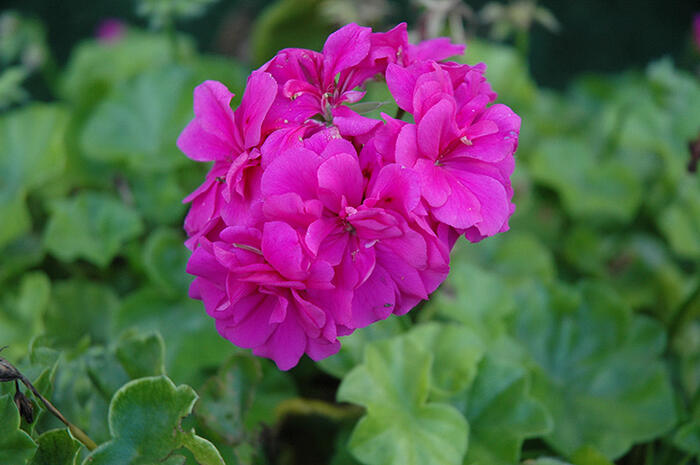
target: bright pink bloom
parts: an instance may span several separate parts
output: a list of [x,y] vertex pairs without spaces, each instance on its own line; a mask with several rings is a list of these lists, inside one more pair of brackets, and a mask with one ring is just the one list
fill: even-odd
[[695,45],[697,50],[700,51],[700,13],[696,13],[693,20],[693,34]]
[[387,82],[402,108],[413,111],[416,123],[403,126],[396,139],[395,158],[397,163],[415,170],[420,176],[421,193],[431,215],[438,221],[465,233],[468,239],[475,241],[508,229],[507,221],[515,207],[511,204],[512,190],[509,179],[513,169],[513,154],[516,148],[520,125],[520,118],[504,105],[485,106],[495,97],[478,68],[463,67],[463,78],[455,84],[451,73],[433,62],[429,69],[418,69],[419,74],[412,79],[404,75],[414,70],[390,66],[387,72]]
[[277,91],[277,84],[270,74],[258,71],[251,75],[240,106],[235,112],[229,107],[233,95],[221,82],[207,81],[196,87],[194,94],[194,108],[195,118],[185,127],[176,144],[188,157],[196,161],[215,161],[214,165],[207,178],[206,182],[186,198],[184,202],[193,202],[185,222],[185,228],[189,236],[197,237],[205,230],[209,230],[223,214],[236,219],[242,223],[250,223],[242,212],[256,209],[255,204],[259,199],[256,193],[256,182],[260,176],[260,153],[258,148],[262,140],[262,124]]
[[423,227],[413,212],[418,205],[420,194],[415,174],[394,164],[383,166],[370,186],[363,176],[358,157],[351,143],[335,138],[320,153],[304,148],[289,151],[275,160],[263,175],[264,214],[267,220],[282,220],[294,225],[303,239],[305,247],[316,257],[335,267],[334,284],[338,293],[354,294],[353,300],[338,298],[348,306],[337,305],[334,309],[335,320],[348,327],[359,328],[394,313],[402,314],[427,297],[445,277],[448,270],[448,251],[429,228]]
[[[339,351],[339,337],[394,314],[403,315],[437,288],[449,272],[449,252],[460,234],[473,242],[505,230],[513,210],[511,181],[520,120],[508,107],[491,103],[497,98],[484,77],[485,65],[470,66],[441,61],[465,49],[442,38],[411,46],[404,23],[383,34],[351,23],[330,35],[321,52],[301,49],[284,49],[260,69],[252,73],[238,110],[230,109],[232,95],[222,83],[208,81],[195,88],[194,117],[178,138],[178,146],[191,160],[214,163],[204,183],[184,200],[193,204],[184,223],[192,253],[187,271],[195,276],[189,295],[202,300],[222,336],[256,354],[273,359],[283,371],[295,366],[304,352],[316,361]],[[349,106],[365,97],[364,84],[372,79],[385,80],[399,107],[414,118],[412,124],[383,114],[381,120],[361,116]]]
[[189,261],[187,271],[197,277],[191,286],[190,295],[203,301],[209,315],[215,319],[217,328],[221,335],[240,347],[253,349],[254,354],[272,358],[283,371],[295,366],[304,353],[317,360],[336,353],[340,347],[337,336],[349,333],[346,328],[339,328],[326,310],[314,303],[312,292],[323,293],[330,289],[334,270],[328,263],[318,260],[312,261],[301,247],[297,233],[287,223],[271,221],[264,224],[262,231],[254,228],[230,227],[221,232],[219,241],[211,242],[203,238]]

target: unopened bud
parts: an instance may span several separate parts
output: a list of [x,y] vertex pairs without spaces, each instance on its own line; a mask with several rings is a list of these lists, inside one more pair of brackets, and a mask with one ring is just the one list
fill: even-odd
[[24,418],[27,423],[31,424],[34,420],[34,410],[33,405],[30,399],[21,392],[18,385],[16,383],[16,392],[14,396],[14,401],[16,405],[22,418]]

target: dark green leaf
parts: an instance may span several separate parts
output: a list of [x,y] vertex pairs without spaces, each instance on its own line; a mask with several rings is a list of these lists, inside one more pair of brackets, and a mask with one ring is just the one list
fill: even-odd
[[363,364],[353,369],[343,380],[338,392],[338,399],[364,405],[367,409],[367,415],[361,419],[355,428],[349,444],[350,451],[361,461],[368,464],[445,465],[461,463],[467,447],[468,424],[457,410],[447,404],[429,402],[432,355],[408,337],[400,337],[373,343],[367,346]]
[[625,453],[633,443],[650,439],[670,429],[675,423],[672,390],[666,368],[660,359],[665,343],[664,332],[658,324],[646,317],[633,315],[615,293],[601,284],[588,283],[580,286],[580,297],[572,290],[559,291],[549,294],[533,289],[533,299],[526,301],[516,314],[516,336],[532,357],[532,395],[548,407],[554,420],[554,430],[544,438],[558,451],[569,456],[586,444],[593,446],[608,458],[614,459]]
[[518,365],[487,357],[482,361],[476,378],[466,398],[465,407],[465,415],[470,425],[469,446],[464,464],[508,465],[519,462],[523,439],[537,437],[549,432],[552,427],[552,421],[546,409],[529,395],[529,381],[526,371]]

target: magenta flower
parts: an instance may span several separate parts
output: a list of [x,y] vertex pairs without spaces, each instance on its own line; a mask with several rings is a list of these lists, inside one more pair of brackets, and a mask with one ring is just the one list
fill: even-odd
[[104,43],[113,43],[118,41],[126,35],[126,26],[120,19],[110,18],[100,22],[96,30],[95,35],[98,41]]
[[232,220],[241,224],[251,223],[249,212],[255,210],[259,197],[256,193],[256,182],[260,176],[259,146],[262,139],[262,124],[278,88],[274,80],[268,73],[256,72],[250,76],[240,107],[234,112],[229,105],[233,96],[223,84],[213,81],[207,81],[197,87],[194,93],[194,107],[195,117],[182,132],[177,142],[178,147],[191,159],[204,162],[213,161],[213,166],[204,183],[183,201],[193,203],[185,221],[185,229],[190,237],[196,238],[212,229],[223,215],[229,215]]
[[[301,49],[284,49],[250,77],[240,106],[234,111],[230,106],[232,95],[222,83],[208,81],[195,88],[194,117],[178,138],[178,146],[193,161],[214,162],[204,183],[184,200],[193,203],[184,223],[192,253],[186,270],[195,277],[189,295],[202,301],[221,335],[235,344],[274,360],[282,370],[294,367],[304,352],[316,361],[339,351],[339,337],[394,314],[403,315],[438,288],[449,272],[449,252],[460,235],[474,242],[508,229],[508,220],[514,209],[510,182],[521,119],[506,106],[492,103],[497,98],[484,77],[485,65],[470,66],[440,61],[465,49],[442,38],[415,45],[409,44],[405,23],[383,34],[351,23],[330,35],[321,52]],[[361,116],[349,106],[365,97],[363,86],[370,79],[385,80],[399,107],[412,116],[411,123],[382,114],[382,120]]]
[[694,16],[693,21],[693,36],[695,45],[697,50],[700,52],[700,13],[696,13]]

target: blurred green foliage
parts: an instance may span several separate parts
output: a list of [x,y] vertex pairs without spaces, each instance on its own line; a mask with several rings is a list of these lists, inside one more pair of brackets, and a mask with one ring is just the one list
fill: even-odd
[[[401,318],[393,317],[344,338],[340,353],[317,364],[306,361],[287,374],[222,340],[199,302],[187,298],[182,198],[202,181],[205,170],[179,153],[174,140],[192,115],[192,87],[206,79],[222,80],[240,98],[249,69],[234,60],[200,54],[186,36],[129,29],[118,42],[85,41],[75,48],[66,67],[47,78],[54,94],[50,102],[29,101],[10,66],[0,76],[0,106],[15,105],[0,117],[0,345],[11,345],[1,355],[11,361],[70,419],[101,446],[89,453],[36,401],[34,424],[20,423],[11,382],[0,387],[0,463],[17,464],[314,464],[587,464],[688,465],[700,457],[700,176],[688,170],[688,142],[700,136],[700,82],[667,59],[652,63],[645,71],[608,76],[581,76],[563,93],[537,87],[521,55],[509,46],[473,40],[463,60],[488,63],[487,76],[500,98],[524,118],[514,180],[516,210],[509,232],[476,244],[458,243],[447,282],[420,308]],[[254,59],[261,63],[281,47],[320,46],[331,29],[320,2],[282,0],[271,6],[257,21],[252,37]],[[170,15],[189,15],[178,1],[143,2]],[[43,32],[35,21],[26,33],[42,51]],[[390,97],[377,86],[370,86],[367,99],[381,103]]]

